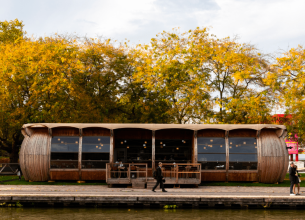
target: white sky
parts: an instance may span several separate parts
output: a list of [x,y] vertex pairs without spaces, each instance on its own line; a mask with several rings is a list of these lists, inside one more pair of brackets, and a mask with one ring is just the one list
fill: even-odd
[[158,33],[164,30],[169,31],[175,27],[180,27],[182,31],[202,27],[211,27],[210,32],[220,37],[239,35],[240,41],[254,44],[264,52],[276,52],[305,43],[305,31],[304,18],[305,0],[299,0],[85,0],[0,0],[0,21],[17,19],[24,21],[25,29],[29,35],[42,36],[58,33],[75,33],[92,37],[101,36],[121,41],[126,38],[133,43],[147,43]]

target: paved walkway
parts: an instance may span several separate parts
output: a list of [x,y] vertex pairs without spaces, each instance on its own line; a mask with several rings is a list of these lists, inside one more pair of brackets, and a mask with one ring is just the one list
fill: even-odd
[[[175,196],[175,195],[180,196],[184,195],[187,196],[243,196],[265,196],[289,196],[289,187],[254,187],[220,186],[201,186],[197,188],[173,188],[165,189],[169,192],[163,194],[160,189],[156,189],[156,194],[149,189],[115,188],[109,188],[105,185],[97,186],[68,186],[62,185],[64,186],[55,185],[57,186],[43,185],[38,186],[32,185],[0,185],[0,196],[15,196],[17,195],[22,196],[29,195],[33,196],[36,195],[50,196],[54,195],[69,196],[84,196],[121,195],[119,196],[126,195],[124,196],[131,195],[144,196],[155,195],[164,196],[168,195]],[[296,197],[305,197],[305,189],[301,189],[300,196]]]

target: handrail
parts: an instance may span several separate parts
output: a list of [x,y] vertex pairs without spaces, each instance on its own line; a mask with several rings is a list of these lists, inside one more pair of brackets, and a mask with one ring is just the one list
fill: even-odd
[[[123,173],[127,173],[127,178],[130,183],[131,181],[131,173],[135,173],[137,174],[141,173],[145,173],[145,181],[147,182],[148,171],[147,167],[148,169],[147,163],[107,163],[106,166],[106,181],[107,183],[108,179],[112,179],[111,173],[115,173],[119,174]],[[113,168],[117,168],[121,167],[120,164],[123,164],[123,167],[128,167],[127,171],[115,170],[117,171],[112,170]],[[138,167],[138,169],[141,165],[143,169],[145,165],[145,170],[131,170],[131,166],[132,168],[133,166]],[[116,177],[119,179],[122,177]],[[139,176],[137,175],[138,177],[136,178],[139,178]]]
[[[162,166],[169,166],[174,168],[173,172],[174,176],[176,179],[176,185],[178,182],[179,174],[194,174],[199,174],[197,178],[197,175],[196,175],[196,179],[202,179],[201,178],[201,164],[199,163],[167,163],[163,163]],[[179,171],[179,167],[184,167],[188,169],[191,169],[186,167],[195,167],[197,168],[196,171],[190,171],[183,170],[185,171]],[[164,171],[164,173],[168,173],[168,171]],[[170,174],[172,174],[172,170],[171,169]]]
[[[17,174],[19,163],[0,163],[0,174],[14,175]],[[8,168],[9,170],[9,172],[4,172],[5,168]],[[10,167],[13,165],[14,166],[18,166],[15,168]]]

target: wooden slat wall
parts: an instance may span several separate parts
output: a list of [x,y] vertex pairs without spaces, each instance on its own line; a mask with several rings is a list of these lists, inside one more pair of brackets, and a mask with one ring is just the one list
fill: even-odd
[[289,158],[288,149],[286,148],[286,144],[284,138],[280,138],[281,144],[283,155],[283,162],[284,160],[283,166],[282,173],[279,179],[279,182],[283,182],[286,174],[287,172],[289,162]]
[[244,173],[238,172],[229,172],[228,175],[228,181],[237,181],[235,182],[244,181],[257,182],[258,180],[258,173],[256,172],[251,173],[251,172]]
[[80,133],[79,129],[75,128],[65,127],[62,127],[58,128],[53,128],[52,131],[52,136],[79,136],[79,131]]
[[79,171],[50,171],[50,179],[53,180],[79,180]]
[[[285,152],[283,149],[283,147],[280,139],[275,132],[277,130],[269,129],[263,129],[260,134],[261,140],[261,164],[259,172],[260,174],[260,180],[258,181],[265,183],[275,183],[279,181],[282,177],[286,171],[284,168],[285,162]],[[288,163],[286,168],[287,170],[288,165]]]
[[104,170],[100,170],[98,171],[94,170],[90,171],[82,170],[81,177],[82,180],[106,180],[106,169]]
[[110,136],[110,129],[100,128],[86,128],[82,129],[82,136]]
[[201,130],[197,131],[197,137],[220,137],[225,138],[225,132],[224,130],[214,129],[204,129],[206,130]]
[[31,137],[24,138],[24,143],[22,144],[22,148],[20,154],[20,159],[21,157],[20,164],[21,168],[26,180],[39,181],[47,181],[49,178],[49,161],[50,155],[48,150],[50,141],[50,137],[48,133],[48,128],[32,128],[32,133]]
[[114,130],[114,133],[115,139],[138,139],[151,140],[152,138],[152,132],[151,130],[141,129],[132,128],[129,128],[125,129],[118,129]]
[[180,129],[164,129],[162,130],[157,130],[156,133],[156,140],[159,139],[179,139],[177,140],[185,139],[192,140],[193,138],[193,132],[192,130]]
[[226,180],[226,171],[222,171],[224,172],[201,172],[201,181],[220,181],[225,182]]
[[236,129],[234,130],[230,130],[229,133],[229,137],[256,137],[257,133],[257,131],[256,130],[248,129]]

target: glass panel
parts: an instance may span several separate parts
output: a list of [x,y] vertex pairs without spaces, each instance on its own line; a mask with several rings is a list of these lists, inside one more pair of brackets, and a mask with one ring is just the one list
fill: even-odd
[[229,157],[229,161],[232,162],[257,162],[257,154],[230,154]]
[[256,138],[229,138],[229,152],[232,153],[257,153],[257,142]]
[[82,169],[105,169],[106,167],[106,163],[109,163],[109,161],[82,161]]
[[197,149],[198,153],[226,153],[225,138],[198,138],[197,141]]
[[84,136],[83,139],[83,144],[110,144],[110,136]]
[[52,138],[51,147],[51,168],[66,169],[78,169],[78,161],[79,141],[79,137],[56,136]]
[[61,160],[53,160],[55,161],[51,161],[51,168],[64,169],[78,169],[78,161]]
[[110,152],[110,145],[108,144],[83,144],[82,147],[82,152],[95,152],[99,153],[103,152],[108,153]]
[[152,163],[152,140],[150,139],[145,140],[143,139],[137,140],[131,139],[127,140],[121,139],[116,139],[115,142],[115,153],[114,151],[116,161],[120,161],[123,163],[147,163],[148,167],[151,167]]
[[171,163],[173,162],[178,163],[186,163],[191,162],[191,158],[192,140],[189,140],[182,139],[178,140],[156,140],[156,153],[155,151],[156,158],[156,162]]
[[229,170],[257,170],[257,162],[237,162],[239,163],[235,162],[229,162]]
[[52,138],[51,147],[51,152],[78,152],[79,148],[79,137],[64,137],[58,136]]
[[82,156],[82,160],[107,160],[108,162],[109,158],[109,153],[83,153]]
[[221,161],[222,162],[226,162],[226,154],[198,154],[198,161],[203,162],[217,162]]

